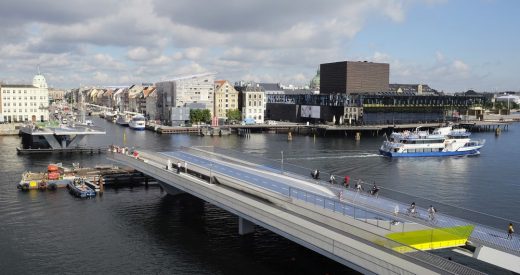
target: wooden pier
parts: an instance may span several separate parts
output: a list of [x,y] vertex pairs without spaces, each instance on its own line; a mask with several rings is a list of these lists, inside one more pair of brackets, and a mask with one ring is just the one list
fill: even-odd
[[200,128],[198,127],[181,127],[163,126],[159,126],[156,131],[161,134],[189,134],[193,133],[198,134],[200,133]]

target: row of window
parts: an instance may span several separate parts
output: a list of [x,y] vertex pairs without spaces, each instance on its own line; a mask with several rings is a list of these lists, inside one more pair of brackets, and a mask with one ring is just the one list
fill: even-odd
[[[38,112],[38,109],[25,109],[25,113],[31,112],[29,113],[34,113]],[[11,113],[11,110],[9,109],[4,109],[4,112],[7,113]],[[18,109],[18,112],[22,113],[24,109]],[[12,112],[15,113],[17,112],[17,109],[12,109]]]
[[[256,99],[257,97],[257,95],[255,94],[253,95],[249,94],[248,98],[251,99],[251,98]],[[262,95],[258,95],[258,98],[261,99],[262,97]]]
[[[225,104],[225,108],[231,108],[235,108],[235,104],[231,104],[230,107],[228,107],[228,104]],[[220,104],[217,106],[220,108],[222,108],[222,105]]]
[[[38,106],[38,103],[36,102],[29,102],[29,106]],[[18,102],[18,106],[28,106],[28,103],[26,102],[24,103],[20,102],[19,104]],[[11,103],[9,102],[4,102],[3,105],[4,107],[9,106],[11,106]],[[16,101],[15,103],[14,101],[12,106],[17,106],[17,105]]]
[[433,148],[419,148],[417,149],[411,149],[403,150],[403,153],[412,153],[433,152],[442,152],[443,149],[441,148],[431,149]]
[[[12,92],[9,90],[5,90],[4,89],[3,94],[9,94]],[[21,94],[22,92],[22,90],[18,90],[18,93]],[[24,94],[28,93],[27,92],[27,90],[23,90]],[[16,92],[16,90],[13,90],[12,93],[15,94]]]
[[263,102],[261,101],[256,102],[258,101],[248,101],[248,106],[252,107],[251,106],[257,107],[255,106],[262,106],[263,104]]
[[[8,116],[4,116],[4,121],[9,122],[18,122],[29,121],[29,119],[28,115],[22,116],[24,115],[14,116],[16,115],[10,116],[12,115],[6,115]],[[40,116],[40,121],[44,121],[44,115]],[[34,116],[35,118],[37,117],[35,116]]]
[[265,112],[261,109],[247,109],[246,107],[245,111],[246,109],[246,113],[262,113]]
[[[219,99],[219,102],[223,102],[223,100],[221,99]],[[225,102],[229,102],[229,100],[227,99],[225,99]],[[235,101],[236,103],[236,100],[232,100]]]
[[[38,99],[37,96],[31,96],[30,95],[29,100],[34,100]],[[11,100],[11,98],[10,96],[5,97],[4,95],[3,100]],[[39,99],[41,100],[45,100],[48,98],[44,96],[40,96]],[[24,96],[23,99],[26,100],[27,100],[27,96]],[[17,99],[14,95],[12,99],[15,100]],[[22,98],[20,95],[18,98],[20,100],[22,100]]]
[[401,141],[403,142],[401,143],[406,144],[426,144],[443,143],[444,141],[443,139],[435,140],[405,140],[407,139]]

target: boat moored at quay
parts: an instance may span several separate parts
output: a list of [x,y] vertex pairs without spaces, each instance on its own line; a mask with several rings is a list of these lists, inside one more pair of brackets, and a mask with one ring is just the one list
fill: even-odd
[[128,115],[122,114],[117,115],[116,124],[127,127],[129,126],[130,118]]
[[420,130],[420,126],[414,131],[395,132],[391,134],[388,140],[384,141],[379,151],[381,155],[392,157],[422,157],[445,156],[476,155],[480,154],[480,149],[485,145],[485,140],[471,140],[469,136],[472,134],[464,129],[453,129],[451,125],[435,129],[432,133],[425,130]]
[[129,127],[134,130],[145,130],[145,117],[142,115],[136,115],[130,120],[129,125]]
[[77,177],[73,179],[75,180],[70,181],[67,186],[69,190],[70,194],[71,194],[77,197],[84,198],[94,197],[96,196],[96,192],[87,185],[87,181],[85,179],[78,177]]

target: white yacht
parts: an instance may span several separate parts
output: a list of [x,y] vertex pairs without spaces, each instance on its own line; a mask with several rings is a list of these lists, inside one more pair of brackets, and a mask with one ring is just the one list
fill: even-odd
[[145,117],[142,115],[137,115],[133,117],[132,118],[129,123],[129,127],[135,130],[144,130],[145,128]]

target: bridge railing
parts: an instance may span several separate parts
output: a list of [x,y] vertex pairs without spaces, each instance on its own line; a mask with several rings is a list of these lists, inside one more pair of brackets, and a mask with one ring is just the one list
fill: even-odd
[[[438,211],[437,216],[446,214],[455,219],[450,219],[445,226],[474,225],[489,233],[490,234],[472,234],[471,239],[480,243],[519,255],[520,238],[514,236],[512,241],[502,242],[498,245],[494,241],[490,241],[488,236],[499,232],[499,235],[506,238],[507,234],[506,230],[509,223],[520,224],[520,221],[518,221],[489,214],[444,203],[398,191],[378,185],[380,189],[379,194],[383,194],[380,198],[386,200],[389,206],[386,211],[392,212],[392,208],[396,205],[400,206],[401,211],[405,210],[407,206],[401,202],[415,202],[417,206],[423,206],[422,208],[418,207],[422,213],[423,217],[427,217],[427,208],[432,204]],[[218,157],[234,158],[253,166],[258,169],[262,169],[276,173],[284,173],[305,181],[312,181],[317,184],[334,190],[338,192],[349,190],[352,191],[353,184],[358,183],[362,186],[364,190],[370,190],[374,181],[364,179],[350,178],[350,188],[345,188],[342,186],[343,178],[335,174],[337,184],[331,184],[327,181],[330,177],[330,173],[324,172],[320,172],[320,178],[324,180],[313,180],[310,175],[313,170],[284,160],[282,166],[282,153],[279,155],[271,155],[272,159],[258,155],[251,154],[265,154],[266,152],[256,152],[253,150],[247,154],[231,149],[226,149],[215,147],[206,147],[202,150],[214,152]],[[414,219],[414,221],[433,227],[441,225],[431,223],[427,218],[421,219]],[[189,147],[190,152],[197,151]],[[367,191],[360,194],[367,195]],[[284,156],[287,157],[287,151]]]
[[[349,224],[350,230],[346,232],[350,237],[371,245],[375,247],[384,247],[390,250],[394,251],[395,255],[404,258],[411,258],[426,265],[443,270],[450,274],[479,274],[481,273],[471,268],[446,259],[442,257],[417,249],[413,247],[379,235],[372,233],[354,225]],[[386,216],[373,213],[364,209],[341,202],[334,201],[333,199],[318,195],[297,188],[289,187],[285,195],[299,200],[303,200],[316,206],[346,215],[350,214],[358,220],[365,221],[374,225],[378,226],[379,219]],[[128,164],[134,163],[135,166],[142,167],[142,161],[150,165],[150,170],[154,172],[151,174],[161,173],[165,171],[164,161],[148,154],[143,154],[145,158],[140,160],[134,158],[130,155],[119,154],[115,154],[113,158]],[[398,268],[393,264],[376,258],[362,251],[357,251],[365,255],[364,259],[373,263],[391,270]],[[209,176],[220,174],[213,169],[213,165],[208,167],[190,162],[190,170],[194,167],[206,172]],[[333,239],[334,250],[340,249],[347,253],[351,250],[350,245]],[[234,180],[246,184],[250,183],[227,174],[225,176]],[[145,161],[146,156],[152,157],[149,161]],[[346,251],[343,247],[349,247]]]

